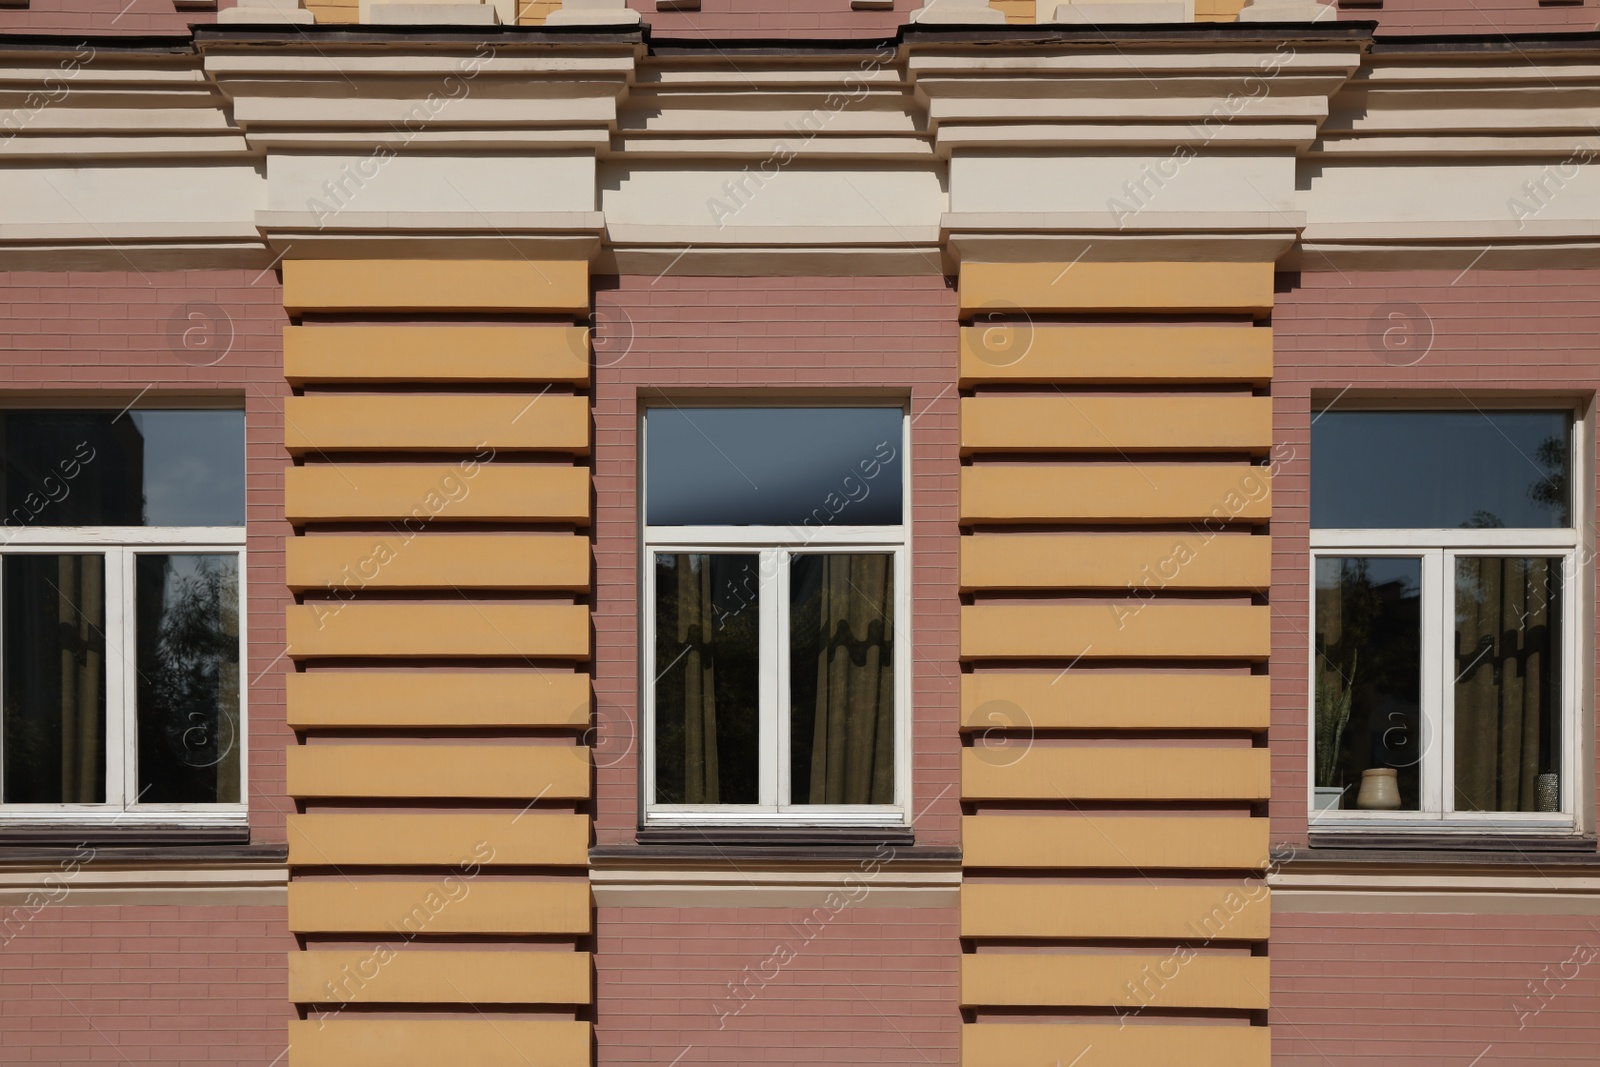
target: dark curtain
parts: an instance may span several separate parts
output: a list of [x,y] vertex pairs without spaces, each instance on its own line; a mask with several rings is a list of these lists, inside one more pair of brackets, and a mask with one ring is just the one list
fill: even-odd
[[1459,558],[1457,562],[1455,724],[1455,785],[1457,810],[1521,812],[1537,811],[1536,780],[1541,773],[1552,772],[1559,763],[1559,688],[1561,559],[1534,558]]
[[673,648],[680,649],[683,693],[684,781],[684,804],[714,804],[720,802],[720,777],[718,764],[716,691],[713,653],[712,568],[708,565],[692,568],[686,556],[676,568],[676,596],[677,614]]
[[655,556],[656,584],[655,698],[656,802],[674,804],[755,804],[759,798],[759,700],[760,678],[759,618],[759,558],[752,554],[662,554]]
[[102,803],[105,799],[105,712],[104,557],[99,555],[16,555],[6,557],[3,570],[5,647],[4,670],[5,801],[11,803]]

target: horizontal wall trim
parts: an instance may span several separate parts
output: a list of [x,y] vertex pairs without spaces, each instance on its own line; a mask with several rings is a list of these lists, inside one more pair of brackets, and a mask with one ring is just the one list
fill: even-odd
[[589,468],[553,465],[480,464],[466,460],[459,464],[408,464],[402,465],[320,464],[285,469],[285,512],[289,522],[366,521],[400,522],[406,534],[418,533],[436,523],[471,521],[517,521],[589,524],[591,516]]
[[1123,463],[1101,465],[1040,463],[1021,465],[976,464],[960,469],[960,519],[965,524],[1069,522],[1105,523],[1203,522],[1208,533],[1229,522],[1262,523],[1271,518],[1270,474],[1266,468],[1246,464],[1196,463],[1179,464]]
[[588,660],[590,653],[590,610],[584,605],[553,603],[517,604],[491,603],[455,603],[405,604],[326,601],[286,607],[288,654],[296,659],[319,657],[373,657],[550,658]]
[[309,311],[509,311],[587,314],[589,307],[589,272],[586,260],[408,260],[398,259],[342,260],[285,259],[282,264],[284,306],[291,315]]
[[[1107,954],[968,953],[961,957],[961,1006],[1026,1007],[1113,1006],[1129,1012],[1143,1007],[1260,1010],[1269,1008],[1270,971],[1268,958],[1235,955]],[[1177,1062],[1191,1062],[1187,1055]]]
[[292,590],[332,587],[341,597],[366,589],[549,589],[588,591],[590,584],[591,554],[588,537],[571,534],[425,534],[416,536],[397,534],[344,534],[286,538],[285,543],[286,582]]
[[1071,815],[1015,816],[990,813],[962,818],[964,865],[969,868],[1049,869],[1053,868],[1220,869],[1260,869],[1269,865],[1270,825],[1266,818],[1173,816],[1164,817]]
[[389,951],[375,955],[373,948],[290,952],[287,959],[290,1002],[330,1004],[589,1004],[592,998],[592,959],[590,953],[570,951],[458,951],[386,946]]
[[1268,327],[1129,325],[1079,325],[1037,324],[1025,318],[1014,320],[999,318],[960,329],[960,386],[965,388],[984,383],[1172,384],[1243,383],[1262,387],[1271,381],[1273,369],[1272,332]]
[[962,799],[1123,800],[1223,800],[1264,801],[1271,796],[1270,754],[1266,748],[1170,747],[1113,748],[1099,745],[1076,747],[1008,744],[1002,747],[972,747],[962,749]]
[[1178,312],[1267,314],[1274,304],[1274,262],[1063,262],[989,263],[964,261],[961,265],[958,290],[962,317],[1009,309],[1032,312]]
[[285,326],[283,333],[285,377],[295,387],[311,382],[434,383],[499,382],[567,382],[581,384],[589,382],[589,329],[581,327],[534,325],[411,325]]
[[1456,914],[1479,915],[1548,915],[1582,917],[1600,916],[1600,892],[1578,892],[1566,889],[1473,891],[1459,888],[1432,890],[1420,887],[1403,890],[1384,890],[1316,889],[1300,887],[1274,888],[1274,910],[1280,914]]
[[584,881],[489,881],[463,873],[451,873],[427,881],[293,881],[288,889],[288,927],[294,933],[396,934],[402,937],[443,934],[586,934],[591,931],[590,891]]
[[289,1063],[296,1067],[434,1067],[444,1063],[471,1064],[476,1067],[589,1067],[592,1024],[580,1021],[473,1018],[468,1020],[412,1019],[359,1019],[347,1017],[330,1020],[296,1020],[289,1023]]
[[506,814],[291,814],[286,818],[291,866],[425,865],[457,866],[467,858],[482,865],[588,866],[589,820],[588,815],[523,812]]
[[497,451],[543,451],[587,455],[590,446],[589,397],[579,395],[463,394],[346,394],[284,397],[285,448],[292,454],[358,451],[436,451],[482,453],[491,448]]
[[960,652],[963,659],[1091,658],[1186,659],[1236,659],[1264,661],[1271,652],[1270,610],[1265,606],[1179,603],[1148,603],[1134,600],[1124,605],[970,605],[960,608]]
[[1129,533],[1008,534],[978,533],[960,538],[960,581],[962,592],[984,589],[1110,589],[1130,591],[1144,598],[1166,590],[1200,589],[1265,591],[1271,583],[1271,537],[1235,533],[1211,536],[1201,533]]
[[373,743],[290,746],[286,753],[287,794],[299,798],[440,798],[560,799],[587,798],[590,790],[590,749],[580,745],[509,745],[484,742],[468,744]]
[[961,725],[968,731],[1030,730],[1036,728],[1075,729],[1237,729],[1266,730],[1270,721],[1270,679],[1265,676],[1206,674],[1179,671],[1160,673],[1120,673],[1102,670],[1028,673],[970,673],[961,676]]
[[1072,1064],[1083,1058],[1087,1067],[1142,1067],[1164,1063],[1182,1064],[1186,1067],[1268,1067],[1271,1062],[1271,1031],[1265,1027],[1137,1023],[1126,1025],[1092,1023],[1006,1024],[986,1022],[963,1024],[961,1067],[1018,1067],[1025,1064]]
[[591,682],[590,675],[533,668],[513,672],[453,671],[323,671],[291,673],[286,677],[288,725],[296,729],[323,727],[403,728],[513,726],[588,726],[591,718]]
[[1048,884],[1033,882],[1002,884],[966,882],[961,889],[961,936],[977,938],[1033,938],[1219,940],[1266,940],[1270,933],[1270,892],[1262,882],[1239,879],[1211,884],[1145,885]]
[[1272,400],[1267,397],[1176,396],[1107,397],[1103,396],[999,396],[963,398],[960,402],[960,445],[963,456],[981,452],[1245,452],[1264,456],[1272,446]]

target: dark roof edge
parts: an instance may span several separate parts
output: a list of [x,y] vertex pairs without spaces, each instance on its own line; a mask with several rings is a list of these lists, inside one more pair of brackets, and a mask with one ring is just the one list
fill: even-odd
[[197,25],[189,35],[128,35],[0,33],[0,51],[54,53],[89,47],[122,54],[183,55],[209,45],[252,45],[280,47],[306,43],[355,46],[392,44],[455,45],[486,43],[554,47],[646,47],[651,56],[700,56],[708,54],[805,58],[834,53],[876,52],[887,46],[914,45],[997,47],[1086,45],[1108,47],[1170,44],[1191,46],[1255,39],[1362,44],[1376,54],[1415,55],[1457,55],[1511,53],[1587,53],[1600,51],[1600,30],[1554,33],[1409,35],[1379,34],[1376,21],[1343,21],[1332,23],[1200,23],[1169,25],[1141,24],[1087,27],[903,25],[894,36],[832,39],[778,38],[686,38],[657,36],[649,27],[425,26],[353,27],[349,26]]
[[0,52],[73,52],[88,46],[97,50],[166,55],[187,55],[193,52],[193,37],[189,35],[125,35],[0,33]]

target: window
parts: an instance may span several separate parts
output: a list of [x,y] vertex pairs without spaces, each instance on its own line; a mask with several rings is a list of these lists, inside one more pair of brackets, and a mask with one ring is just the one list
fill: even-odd
[[0,831],[47,832],[88,827],[202,829],[245,825],[243,648],[244,420],[241,410],[13,410],[0,414],[0,697]]
[[906,824],[908,631],[905,411],[899,407],[679,407],[652,407],[645,417],[643,627],[646,756],[643,789],[648,824],[782,825],[786,824],[901,825]]
[[1514,832],[1569,828],[1575,823],[1580,627],[1586,604],[1578,569],[1574,460],[1582,427],[1568,410],[1323,411],[1312,427],[1312,797],[1314,826],[1439,829],[1449,825]]

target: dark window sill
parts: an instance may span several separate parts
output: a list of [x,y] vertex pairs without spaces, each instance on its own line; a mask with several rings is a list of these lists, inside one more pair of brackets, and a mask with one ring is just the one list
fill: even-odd
[[287,861],[287,846],[282,844],[243,845],[201,843],[154,845],[149,843],[89,846],[86,856],[86,842],[69,846],[57,845],[0,843],[0,865],[21,864],[92,863],[97,866],[124,864],[199,865],[228,864],[284,865]]
[[32,827],[0,825],[0,858],[9,857],[16,848],[58,846],[67,853],[80,844],[105,845],[108,850],[165,847],[248,845],[250,840],[249,827],[161,827],[116,825],[111,819],[100,823],[93,822],[70,826]]
[[1379,862],[1501,864],[1525,864],[1529,862],[1600,862],[1596,838],[1569,834],[1513,835],[1502,833],[1405,833],[1367,832],[1312,833],[1308,838],[1309,852],[1298,858],[1314,861],[1327,859],[1345,862]]

